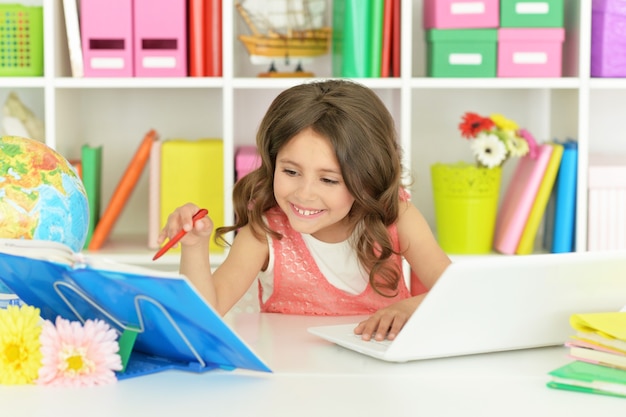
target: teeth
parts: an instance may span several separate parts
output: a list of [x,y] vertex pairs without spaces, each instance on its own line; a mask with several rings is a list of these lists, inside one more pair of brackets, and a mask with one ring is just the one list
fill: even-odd
[[296,211],[301,214],[305,216],[313,215],[318,213],[322,211],[320,210],[313,211],[309,210],[302,210],[296,207],[295,206]]

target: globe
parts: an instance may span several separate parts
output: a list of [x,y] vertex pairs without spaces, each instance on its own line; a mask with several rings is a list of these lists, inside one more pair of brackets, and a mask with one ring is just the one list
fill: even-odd
[[76,252],[82,250],[87,236],[89,217],[88,202],[84,186],[74,167],[61,155],[43,143],[35,140],[13,136],[2,136],[0,140],[0,238],[14,238],[48,240],[65,244]]

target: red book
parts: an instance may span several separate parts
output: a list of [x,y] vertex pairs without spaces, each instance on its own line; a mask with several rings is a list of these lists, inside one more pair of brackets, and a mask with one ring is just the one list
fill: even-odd
[[222,0],[205,0],[205,13],[204,32],[205,54],[204,75],[210,77],[222,77]]
[[389,77],[391,70],[391,50],[392,44],[393,4],[395,0],[384,0],[383,25],[382,51],[381,58],[381,68],[380,77]]
[[401,48],[401,0],[393,0],[392,11],[392,22],[391,63],[391,75],[394,77],[400,77],[401,69],[401,58],[400,54]]
[[194,77],[200,77],[204,76],[205,70],[205,45],[204,30],[205,24],[204,20],[205,12],[205,4],[208,0],[189,0],[188,7],[188,14],[189,58],[189,76]]
[[145,136],[128,165],[125,172],[119,181],[117,186],[106,208],[94,230],[91,240],[88,246],[88,250],[96,250],[100,249],[108,237],[118,217],[135,187],[148,160],[153,143],[157,140],[157,134],[154,130],[150,130]]

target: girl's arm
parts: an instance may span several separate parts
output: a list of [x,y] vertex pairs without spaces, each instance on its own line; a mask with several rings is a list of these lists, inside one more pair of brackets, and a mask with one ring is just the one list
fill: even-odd
[[260,241],[253,235],[248,226],[241,228],[236,236],[224,262],[214,271],[211,270],[209,248],[209,244],[213,228],[213,222],[208,216],[193,223],[191,218],[198,209],[194,204],[187,204],[176,209],[168,218],[167,224],[159,236],[159,243],[163,242],[167,236],[173,236],[183,229],[188,232],[180,242],[181,248],[180,273],[188,278],[204,298],[222,315],[226,314],[248,289],[261,269],[265,267],[269,254],[268,243]]
[[[440,247],[423,215],[409,202],[401,202],[400,214],[397,226],[401,252],[413,271],[428,289],[432,288],[443,272],[451,262],[447,255]],[[386,338],[393,340],[409,318],[418,307],[426,294],[422,294],[398,302],[373,314],[370,318],[360,323],[355,329],[355,333],[361,335],[364,340],[368,340],[373,337],[377,340],[382,340]]]

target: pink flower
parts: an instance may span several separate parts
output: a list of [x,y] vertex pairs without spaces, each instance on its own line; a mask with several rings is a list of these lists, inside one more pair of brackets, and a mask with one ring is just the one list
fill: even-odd
[[80,322],[71,322],[60,317],[56,317],[56,326],[48,320],[44,322],[42,332],[40,337],[43,357],[38,379],[36,383],[40,385],[69,386],[91,386],[109,384],[117,380],[114,371],[122,369],[116,332],[108,324],[101,320],[87,320],[82,326]]

